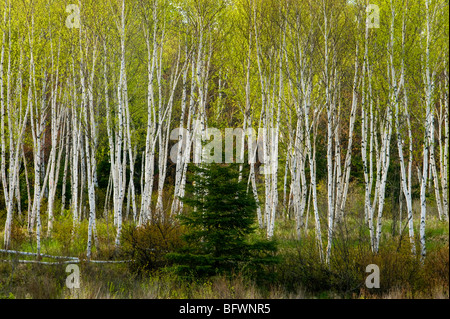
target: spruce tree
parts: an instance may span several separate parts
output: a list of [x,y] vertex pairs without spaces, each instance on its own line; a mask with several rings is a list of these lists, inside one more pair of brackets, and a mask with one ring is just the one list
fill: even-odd
[[179,216],[181,224],[186,228],[186,233],[183,237],[186,244],[179,252],[167,255],[176,265],[176,269],[179,275],[200,277],[226,273],[230,274],[234,272],[259,273],[264,269],[263,265],[268,265],[277,263],[275,241],[259,240],[251,240],[251,235],[255,232],[256,210],[256,205],[253,195],[247,191],[247,186],[245,180],[239,181],[239,167],[234,164],[208,164],[201,167],[191,166],[190,183],[187,184],[187,195],[181,199],[188,207],[187,213]]

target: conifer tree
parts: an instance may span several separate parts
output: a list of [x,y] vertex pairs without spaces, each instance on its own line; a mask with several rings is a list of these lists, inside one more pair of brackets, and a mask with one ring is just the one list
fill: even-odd
[[274,241],[252,241],[251,236],[256,229],[256,204],[252,193],[247,192],[247,186],[244,180],[239,181],[239,165],[233,164],[226,165],[216,164],[209,164],[202,167],[191,165],[191,183],[187,184],[187,195],[181,199],[190,209],[187,213],[179,216],[181,223],[186,229],[186,233],[183,238],[186,244],[178,253],[171,254],[167,257],[175,262],[178,274],[183,275],[209,276],[224,273],[228,274],[241,271],[252,272],[263,270],[262,265],[268,265],[276,263],[276,245]]

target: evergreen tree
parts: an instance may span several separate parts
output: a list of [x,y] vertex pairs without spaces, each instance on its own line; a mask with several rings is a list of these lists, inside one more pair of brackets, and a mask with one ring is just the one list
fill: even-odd
[[177,264],[176,268],[179,275],[208,276],[225,273],[229,274],[239,271],[247,273],[261,273],[263,266],[277,263],[275,241],[251,240],[251,235],[255,232],[256,206],[253,195],[247,191],[247,185],[243,180],[239,182],[239,167],[234,164],[227,165],[209,164],[202,167],[191,166],[191,182],[187,186],[187,196],[180,199],[191,208],[186,214],[178,216],[182,225],[186,227],[186,233],[183,238],[186,244],[178,253],[171,254],[167,257]]

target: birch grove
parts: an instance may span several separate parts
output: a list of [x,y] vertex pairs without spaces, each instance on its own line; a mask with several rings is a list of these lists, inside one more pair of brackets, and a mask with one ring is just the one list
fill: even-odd
[[[152,0],[112,0],[107,3],[86,2],[75,4],[80,10],[80,25],[72,25],[64,1],[44,2],[36,6],[5,0],[1,2],[0,103],[0,157],[2,242],[5,249],[13,247],[15,227],[26,227],[35,254],[41,256],[41,244],[52,240],[62,222],[69,219],[71,240],[78,240],[82,233],[87,260],[95,258],[102,239],[98,232],[106,223],[108,239],[119,253],[125,228],[177,223],[178,217],[186,212],[182,199],[187,193],[191,165],[206,166],[211,162],[238,162],[240,175],[256,202],[255,223],[269,240],[285,232],[299,243],[313,242],[321,262],[330,264],[344,229],[359,221],[369,239],[364,243],[374,254],[379,253],[388,237],[386,230],[399,212],[400,234],[407,237],[410,253],[426,258],[428,221],[448,224],[448,180],[449,114],[448,45],[446,41],[448,4],[444,0],[402,1],[397,0],[357,1],[194,0],[184,1]],[[377,5],[380,25],[373,27],[373,4]],[[393,178],[398,178],[399,198],[394,198]]]

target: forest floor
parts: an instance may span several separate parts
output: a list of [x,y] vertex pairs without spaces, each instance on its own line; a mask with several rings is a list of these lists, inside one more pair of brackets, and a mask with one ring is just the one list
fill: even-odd
[[[69,218],[58,218],[51,239],[43,238],[41,244],[41,253],[51,255],[80,257],[80,289],[70,289],[66,287],[66,279],[69,274],[66,270],[67,264],[50,265],[17,263],[17,259],[34,260],[33,256],[17,256],[0,252],[0,294],[0,298],[77,298],[90,299],[103,298],[220,299],[256,299],[351,298],[449,298],[449,222],[441,222],[436,219],[427,221],[427,257],[424,263],[412,254],[406,229],[398,235],[399,223],[393,229],[393,220],[384,220],[382,243],[378,254],[371,253],[368,238],[368,231],[358,220],[350,219],[338,227],[330,265],[322,264],[315,241],[313,219],[308,226],[308,232],[302,234],[300,242],[295,231],[295,221],[287,219],[278,221],[275,236],[278,245],[279,264],[268,270],[275,275],[271,281],[259,282],[240,275],[231,277],[221,276],[190,281],[180,280],[172,273],[163,267],[142,271],[136,271],[136,265],[124,264],[96,264],[83,262],[86,246],[87,224],[83,221],[77,232],[72,234]],[[97,223],[98,245],[93,252],[93,259],[100,260],[124,259],[125,255],[115,252],[112,225],[101,219]],[[13,250],[36,252],[36,242],[27,235],[26,228],[16,226],[13,230]],[[365,267],[370,264],[376,264],[380,269],[380,289],[367,289],[365,285],[367,275]],[[265,231],[259,230],[254,236],[263,237]],[[44,257],[41,261],[55,261]]]

